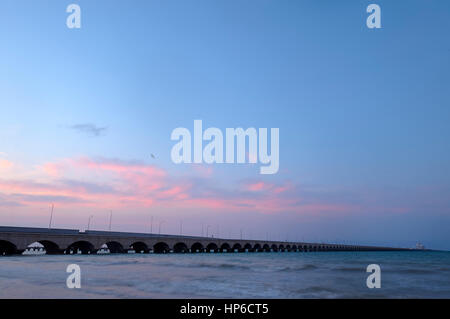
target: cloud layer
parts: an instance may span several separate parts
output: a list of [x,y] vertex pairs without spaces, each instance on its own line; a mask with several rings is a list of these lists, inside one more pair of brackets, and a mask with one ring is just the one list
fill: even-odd
[[64,208],[85,208],[91,210],[119,209],[123,211],[140,211],[153,208],[176,215],[187,210],[226,214],[231,214],[240,212],[266,214],[291,214],[337,216],[353,214],[365,214],[400,213],[428,211],[447,211],[448,201],[433,198],[433,194],[441,194],[434,189],[430,190],[395,192],[395,196],[388,189],[378,190],[339,189],[300,184],[290,180],[282,180],[274,181],[261,177],[251,180],[236,180],[232,182],[223,183],[210,166],[194,165],[188,169],[189,174],[175,174],[160,167],[142,162],[110,158],[100,158],[80,157],[62,159],[27,168],[20,163],[16,163],[6,160],[0,160],[0,208],[15,207],[43,207],[52,203]]
[[[359,204],[327,199],[321,193],[309,190],[289,181],[270,183],[264,180],[238,181],[227,187],[219,187],[211,169],[194,168],[190,176],[176,176],[157,166],[135,161],[126,161],[118,159],[80,157],[82,158],[69,158],[43,164],[33,168],[26,174],[21,174],[22,178],[15,178],[14,174],[4,175],[10,178],[0,178],[0,206],[26,206],[56,204],[60,206],[103,208],[137,208],[158,207],[168,209],[188,208],[193,209],[208,209],[230,213],[243,211],[267,214],[286,213],[348,213],[360,210]],[[7,170],[15,165],[10,162],[1,162],[1,168]]]

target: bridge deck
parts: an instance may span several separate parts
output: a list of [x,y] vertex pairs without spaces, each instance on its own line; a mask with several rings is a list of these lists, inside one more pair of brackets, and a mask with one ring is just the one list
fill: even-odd
[[110,252],[116,253],[129,251],[165,253],[172,252],[184,253],[189,252],[232,252],[295,251],[299,252],[322,251],[377,251],[412,250],[403,248],[367,246],[357,245],[347,245],[332,243],[318,243],[283,241],[275,241],[248,239],[237,239],[179,235],[140,233],[90,230],[84,232],[73,229],[54,229],[44,228],[0,226],[0,255],[20,253],[27,249],[30,244],[38,242],[43,245],[47,253],[95,253],[107,246]]

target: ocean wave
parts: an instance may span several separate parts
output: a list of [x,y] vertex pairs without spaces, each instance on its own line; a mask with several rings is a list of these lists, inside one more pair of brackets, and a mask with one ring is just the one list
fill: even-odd
[[109,266],[124,265],[130,265],[139,263],[139,261],[137,260],[133,260],[129,261],[121,261],[106,263],[105,265]]
[[[360,254],[365,258],[346,256],[337,259],[334,254],[301,255],[287,254],[270,254],[200,255],[156,255],[72,256],[51,256],[32,258],[6,258],[1,260],[0,279],[0,297],[73,298],[151,298],[155,297],[170,298],[178,297],[189,298],[378,298],[450,298],[450,287],[447,279],[450,269],[450,254],[425,256],[421,259],[417,258],[417,254],[404,253],[402,260],[381,256],[369,252]],[[380,264],[386,288],[373,291],[365,288],[366,266],[373,263]],[[84,288],[80,292],[66,289],[65,282],[68,276],[65,271],[68,263],[78,263],[81,268]]]
[[422,269],[399,269],[392,271],[396,273],[409,274],[434,274],[438,273],[438,272],[434,270]]
[[365,269],[360,267],[348,267],[342,266],[344,267],[337,267],[333,268],[333,270],[345,272],[358,272],[365,271]]
[[235,269],[246,270],[251,269],[251,267],[243,265],[238,265],[226,263],[214,264],[209,264],[205,263],[203,264],[198,264],[197,266],[201,267],[212,268],[231,269]]
[[304,264],[306,265],[294,266],[295,267],[290,266],[284,267],[278,270],[278,271],[282,272],[289,271],[295,271],[310,270],[314,270],[319,268],[318,266],[311,264]]
[[296,293],[305,294],[311,294],[309,293],[317,294],[326,293],[331,294],[335,294],[339,292],[338,290],[329,287],[317,286],[313,286],[309,287],[298,289],[295,291]]

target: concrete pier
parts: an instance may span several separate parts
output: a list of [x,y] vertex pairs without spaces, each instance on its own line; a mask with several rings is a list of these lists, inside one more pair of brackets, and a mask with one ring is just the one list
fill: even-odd
[[411,250],[413,249],[369,246],[299,242],[257,240],[251,239],[233,239],[190,236],[119,232],[99,231],[82,231],[70,229],[56,229],[0,226],[0,256],[16,254],[20,254],[31,244],[35,242],[41,243],[48,254],[94,254],[106,244],[111,253],[126,253],[130,252],[141,253],[221,253],[244,252],[252,253],[273,252],[313,252],[336,251],[392,251]]

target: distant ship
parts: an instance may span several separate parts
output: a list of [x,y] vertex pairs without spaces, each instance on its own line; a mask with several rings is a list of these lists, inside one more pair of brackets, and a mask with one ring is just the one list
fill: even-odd
[[424,250],[425,248],[425,246],[419,242],[416,244],[416,249],[420,250]]

